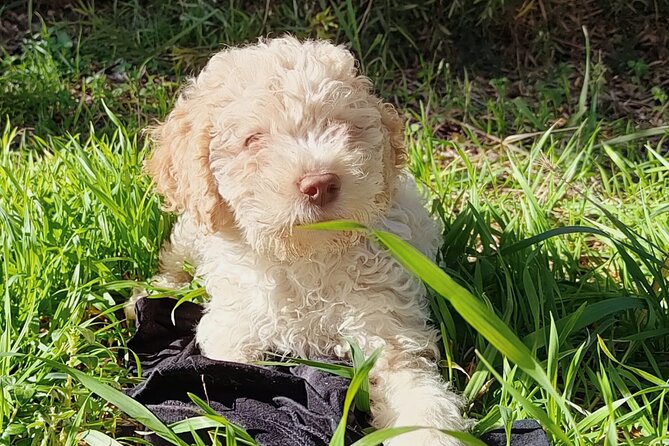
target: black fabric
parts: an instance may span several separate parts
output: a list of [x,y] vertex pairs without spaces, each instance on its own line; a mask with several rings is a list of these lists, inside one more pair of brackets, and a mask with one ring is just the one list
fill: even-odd
[[[137,332],[127,345],[139,357],[139,365],[130,354],[129,368],[136,374],[140,370],[144,380],[134,388],[127,390],[128,395],[145,405],[163,422],[171,423],[202,414],[201,410],[187,397],[187,391],[197,395],[228,420],[242,426],[263,446],[327,446],[341,416],[349,380],[307,366],[285,367],[265,367],[212,360],[202,356],[194,340],[194,329],[202,314],[200,306],[185,302],[175,308],[176,301],[169,299],[145,299],[136,302]],[[548,445],[545,434],[535,421],[514,422],[511,446]],[[367,426],[365,415],[355,412],[349,415],[345,443],[350,444],[362,437],[362,430]],[[504,429],[488,432],[482,438],[488,445],[507,445]],[[154,436],[149,438],[153,445],[167,445],[163,440]]]
[[[517,420],[512,424],[510,444],[513,446],[550,446],[547,436],[539,424],[534,420]],[[490,445],[496,445],[503,446],[507,444],[506,432],[504,428],[497,428],[487,432],[481,436],[481,440]]]
[[[263,446],[316,446],[327,445],[341,417],[348,380],[310,367],[265,367],[212,360],[202,356],[194,340],[193,330],[202,315],[200,306],[185,302],[175,309],[175,301],[171,299],[139,299],[136,305],[137,331],[127,346],[138,355],[140,365],[132,357],[128,367],[136,374],[139,367],[145,380],[126,393],[145,405],[164,422],[171,423],[202,414],[200,409],[188,398],[187,391],[197,395],[228,420],[242,426]],[[349,444],[362,437],[363,416],[354,412],[349,417],[349,426],[346,437]],[[155,445],[169,444],[153,436],[150,440]]]

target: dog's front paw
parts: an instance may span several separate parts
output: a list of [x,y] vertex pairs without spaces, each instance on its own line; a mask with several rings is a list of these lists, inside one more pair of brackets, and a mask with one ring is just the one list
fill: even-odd
[[250,363],[261,358],[262,346],[252,334],[250,325],[245,321],[226,313],[210,309],[204,314],[197,327],[196,334],[196,341],[203,355],[210,359],[229,362]]
[[385,441],[383,446],[464,446],[464,443],[451,436],[433,429],[422,429],[400,435]]
[[126,320],[131,321],[136,320],[135,303],[140,299],[148,296],[148,293],[146,289],[141,287],[134,287],[131,296],[125,304],[123,309],[125,314]]
[[198,344],[203,355],[208,358],[219,361],[242,363],[251,363],[259,359],[258,355],[252,355],[247,352],[233,348],[222,342],[217,342],[209,340],[201,341],[199,339]]

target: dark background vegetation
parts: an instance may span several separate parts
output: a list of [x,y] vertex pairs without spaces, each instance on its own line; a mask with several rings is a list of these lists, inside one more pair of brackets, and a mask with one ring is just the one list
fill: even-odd
[[[433,110],[466,119],[471,110],[480,116],[487,96],[509,101],[519,97],[533,112],[540,103],[554,107],[527,127],[540,128],[574,112],[586,65],[585,27],[589,35],[591,65],[590,82],[602,93],[596,96],[598,117],[627,118],[643,128],[664,122],[669,84],[669,2],[665,0],[583,0],[540,0],[422,1],[379,0],[342,2],[312,1],[137,1],[7,0],[0,7],[0,92],[0,115],[11,114],[15,125],[29,127],[42,134],[56,126],[72,129],[79,125],[84,131],[88,120],[99,121],[104,116],[97,99],[106,98],[110,108],[129,113],[140,106],[150,115],[162,116],[169,98],[155,98],[152,83],[173,82],[197,71],[212,52],[226,45],[254,41],[258,35],[278,35],[289,32],[301,37],[326,38],[349,44],[362,60],[363,70],[379,84],[383,93],[403,105],[416,107],[419,100],[430,101]],[[467,81],[473,103],[461,105],[459,97],[449,101],[455,80]],[[29,58],[51,57],[45,72],[31,71]],[[501,124],[490,129],[502,135],[507,130]]]

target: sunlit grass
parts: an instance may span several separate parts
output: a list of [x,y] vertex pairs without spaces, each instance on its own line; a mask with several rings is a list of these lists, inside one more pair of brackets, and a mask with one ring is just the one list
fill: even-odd
[[[611,150],[595,150],[596,138],[561,137],[544,134],[520,156],[500,147],[488,146],[477,159],[468,158],[457,144],[431,136],[428,122],[413,126],[412,165],[415,174],[439,200],[434,203],[436,212],[445,218],[446,228],[440,265],[501,316],[533,353],[560,392],[577,423],[572,425],[564,410],[525,373],[508,363],[482,339],[482,334],[468,331],[451,307],[436,299],[433,307],[444,331],[449,375],[463,384],[465,394],[474,401],[473,410],[482,416],[479,429],[511,419],[539,418],[537,409],[545,411],[556,426],[570,434],[575,444],[632,439],[643,424],[647,437],[666,438],[667,345],[669,330],[667,307],[667,215],[663,212],[668,169],[658,150],[644,162],[633,163]],[[435,162],[432,154],[451,149],[455,155],[451,163]],[[498,392],[489,392],[490,378],[502,383]],[[606,155],[618,158],[616,166],[606,159]],[[606,422],[615,427],[607,430]]]
[[[401,255],[432,286],[431,307],[443,336],[443,376],[469,399],[468,414],[477,420],[476,433],[523,418],[539,419],[556,444],[659,444],[669,441],[669,278],[669,167],[665,127],[640,130],[628,121],[609,120],[591,105],[606,86],[593,80],[574,95],[562,67],[535,99],[505,97],[505,80],[492,80],[498,95],[481,100],[467,74],[455,75],[443,60],[424,61],[415,79],[408,79],[402,66],[415,57],[410,24],[394,13],[387,23],[380,8],[367,13],[349,1],[328,8],[281,6],[266,14],[266,9],[216,8],[205,2],[164,2],[149,14],[134,1],[120,1],[116,9],[102,11],[82,2],[77,8],[82,21],[43,27],[26,42],[22,53],[0,57],[0,111],[9,118],[0,138],[0,382],[0,444],[39,445],[101,444],[112,437],[121,444],[137,444],[138,419],[167,436],[205,426],[223,443],[225,433],[234,432],[238,444],[251,444],[242,431],[206,411],[189,422],[165,427],[148,420],[140,407],[131,407],[113,390],[137,382],[120,361],[130,334],[121,309],[135,282],[146,280],[155,272],[158,249],[174,218],[160,212],[160,202],[140,168],[149,149],[138,129],[167,114],[181,78],[196,69],[222,43],[239,43],[269,29],[348,40],[385,97],[400,103],[407,118],[408,165],[431,200],[431,211],[445,223],[444,240],[436,270],[398,241],[380,240]],[[321,366],[354,379],[349,407],[370,363],[358,358],[358,367]],[[174,294],[184,300],[202,293],[197,287]],[[396,30],[377,39],[366,30]],[[565,109],[573,112],[569,123],[561,115]],[[421,14],[418,6],[405,14]]]

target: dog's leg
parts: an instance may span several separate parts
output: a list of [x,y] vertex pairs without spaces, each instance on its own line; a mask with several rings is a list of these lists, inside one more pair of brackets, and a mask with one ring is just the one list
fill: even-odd
[[[184,263],[188,262],[195,267],[198,255],[196,250],[198,229],[188,215],[184,214],[180,216],[174,225],[169,240],[165,241],[161,248],[159,272],[149,280],[150,284],[155,287],[175,290],[186,286],[191,282],[192,278],[190,274],[184,270]],[[124,308],[126,319],[135,320],[135,303],[140,299],[148,295],[147,289],[136,287]]]
[[[405,360],[398,363],[392,352],[381,355],[370,376],[370,396],[372,404],[373,425],[378,428],[408,426],[426,426],[455,431],[466,431],[471,426],[462,415],[463,399],[448,389],[448,384],[444,382],[433,365],[423,364],[421,359],[407,364]],[[387,440],[383,445],[390,446],[449,446],[462,445],[458,440],[435,430],[422,429]]]
[[249,363],[262,358],[262,353],[270,349],[271,340],[276,336],[276,322],[270,315],[267,296],[260,291],[260,286],[252,280],[248,283],[241,283],[232,278],[221,280],[210,281],[205,282],[210,298],[205,307],[205,312],[197,327],[196,334],[196,341],[204,356],[216,360]]
[[261,358],[261,353],[269,347],[257,335],[252,326],[252,322],[242,316],[230,313],[223,313],[210,309],[203,316],[197,328],[196,335],[197,343],[204,355],[208,358],[222,361],[250,363]]

